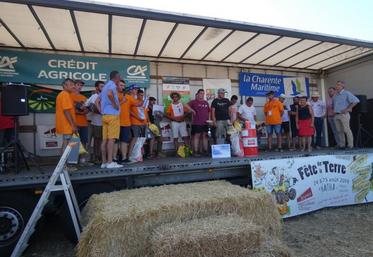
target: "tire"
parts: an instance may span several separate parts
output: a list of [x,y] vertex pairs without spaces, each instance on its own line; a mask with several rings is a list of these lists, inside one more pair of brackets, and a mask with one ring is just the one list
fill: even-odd
[[[92,183],[88,184],[80,185],[75,191],[74,189],[75,193],[80,210],[82,210],[88,201],[91,195],[96,194],[107,192],[111,192],[115,190],[114,186],[108,183]],[[63,195],[63,202],[58,212],[59,220],[61,225],[61,229],[68,240],[74,243],[78,243],[78,239],[75,232],[73,223],[70,214],[68,206]]]
[[10,256],[16,244],[26,225],[28,220],[31,215],[34,208],[36,204],[37,198],[30,193],[24,192],[9,192],[5,191],[0,194],[0,257],[6,257]]

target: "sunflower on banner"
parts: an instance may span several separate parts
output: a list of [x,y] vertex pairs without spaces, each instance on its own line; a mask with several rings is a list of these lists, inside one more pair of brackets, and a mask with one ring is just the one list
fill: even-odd
[[29,108],[30,112],[45,113],[51,113],[55,112],[55,101],[59,91],[48,88],[43,88],[35,86],[30,86],[28,92],[28,98]]

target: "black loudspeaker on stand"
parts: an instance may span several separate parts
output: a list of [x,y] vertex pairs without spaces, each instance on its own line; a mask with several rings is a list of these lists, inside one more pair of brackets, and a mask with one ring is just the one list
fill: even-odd
[[[7,116],[14,116],[14,138],[1,150],[0,154],[3,155],[3,153],[12,149],[14,152],[14,161],[15,169],[18,174],[19,170],[19,164],[20,158],[24,163],[26,169],[29,170],[29,166],[26,159],[24,154],[25,150],[24,146],[21,143],[18,136],[19,135],[18,126],[18,116],[25,116],[29,114],[28,108],[27,85],[21,84],[7,84],[1,87],[1,91],[2,95],[1,99],[2,105],[2,115]],[[31,157],[31,152],[27,154]]]
[[358,147],[363,147],[367,145],[370,141],[371,140],[373,140],[373,136],[368,130],[364,128],[363,123],[363,118],[367,115],[368,111],[368,105],[367,96],[365,95],[356,95],[356,96],[360,101],[360,103],[355,107],[356,111],[357,125],[356,140],[356,144],[354,144]]

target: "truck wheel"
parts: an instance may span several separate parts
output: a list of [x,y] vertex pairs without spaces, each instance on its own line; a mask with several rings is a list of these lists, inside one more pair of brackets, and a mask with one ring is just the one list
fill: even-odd
[[19,238],[22,233],[27,222],[32,213],[33,210],[36,203],[36,199],[33,195],[24,193],[6,192],[0,193],[0,256],[5,257],[10,256]]

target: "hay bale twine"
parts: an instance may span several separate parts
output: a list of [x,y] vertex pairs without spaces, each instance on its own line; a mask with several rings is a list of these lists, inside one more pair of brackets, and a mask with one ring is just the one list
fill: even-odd
[[154,257],[194,257],[198,256],[211,257],[230,257],[245,256],[250,250],[259,248],[263,239],[262,232],[263,228],[254,224],[248,220],[241,217],[236,214],[217,216],[200,219],[196,219],[184,222],[175,222],[159,226],[154,231],[151,238],[151,243]]
[[204,218],[212,216],[234,213],[259,225],[269,234],[275,237],[279,237],[281,225],[280,216],[269,193],[255,192],[242,187],[233,185],[224,181],[207,182],[173,185],[125,190],[91,196],[82,214],[84,228],[77,249],[78,257],[144,257],[151,256],[150,237],[154,229],[161,225],[173,222],[183,222],[198,218]]

